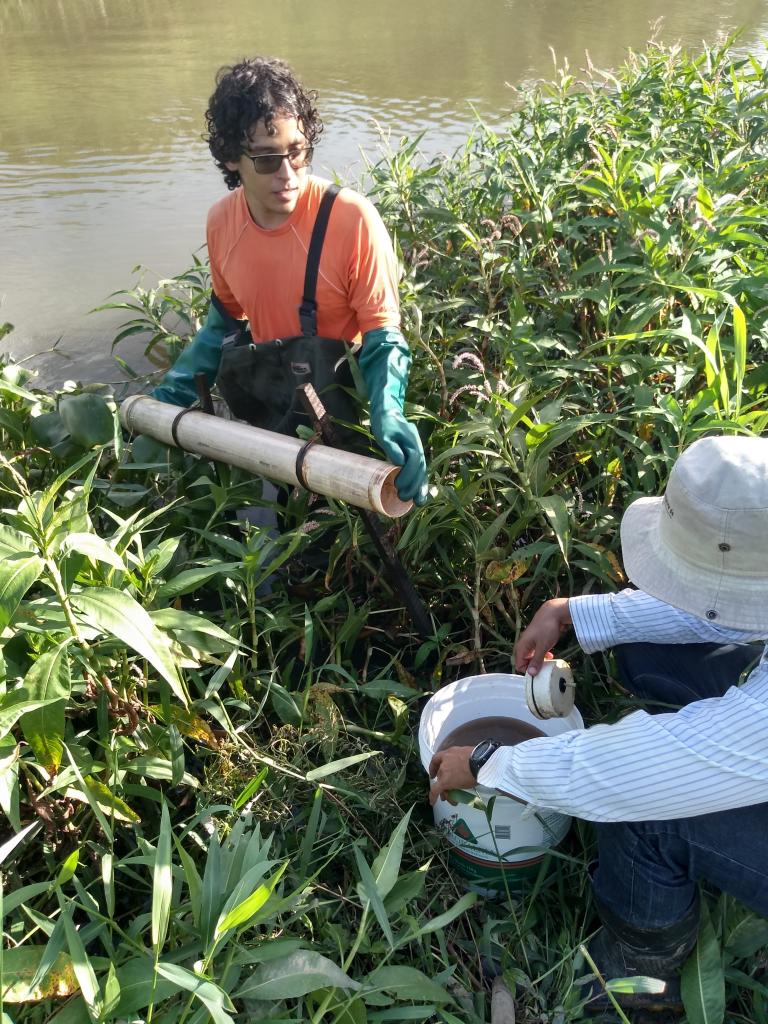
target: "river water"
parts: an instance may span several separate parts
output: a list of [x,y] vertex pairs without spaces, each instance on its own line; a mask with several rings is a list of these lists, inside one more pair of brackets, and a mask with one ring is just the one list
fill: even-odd
[[[363,171],[362,153],[375,160],[380,144],[423,133],[421,148],[427,158],[462,144],[477,114],[499,127],[518,100],[515,89],[553,74],[553,56],[577,70],[587,59],[603,69],[621,64],[629,48],[642,48],[657,18],[656,38],[696,48],[742,26],[737,48],[762,55],[768,22],[767,0],[450,0],[390,0],[385,4],[332,0],[228,0],[226,7],[206,0],[1,0],[0,11],[0,319],[16,326],[0,347],[19,356],[42,353],[60,338],[56,354],[38,354],[34,360],[43,381],[120,378],[109,351],[116,317],[88,312],[111,292],[135,283],[134,266],[147,267],[146,283],[182,270],[203,241],[206,210],[225,188],[201,138],[204,111],[216,68],[241,56],[262,53],[284,57],[308,85],[318,90],[326,130],[315,156],[315,170],[354,183]],[[119,351],[139,366],[137,342]]]

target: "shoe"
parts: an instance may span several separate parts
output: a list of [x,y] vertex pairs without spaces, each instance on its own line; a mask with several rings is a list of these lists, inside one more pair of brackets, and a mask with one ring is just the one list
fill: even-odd
[[[622,920],[609,908],[598,901],[597,906],[604,927],[589,944],[588,951],[604,981],[621,978],[647,977],[660,983],[659,991],[612,992],[615,1000],[625,1013],[632,1013],[635,1024],[643,1024],[647,1021],[662,1024],[679,1019],[683,1012],[679,975],[679,971],[696,943],[699,913],[698,900],[680,921],[660,929],[641,929]],[[608,1014],[608,1019],[616,1021],[615,1008],[599,980],[595,977],[585,985],[585,1013],[591,1017]]]

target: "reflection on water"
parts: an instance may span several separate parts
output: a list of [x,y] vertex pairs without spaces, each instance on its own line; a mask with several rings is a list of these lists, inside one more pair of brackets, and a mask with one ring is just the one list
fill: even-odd
[[643,47],[652,20],[666,16],[658,38],[696,46],[740,25],[747,27],[738,45],[756,51],[768,19],[763,0],[647,0],[639,4],[621,0],[499,0],[392,0],[386,5],[364,5],[334,0],[285,0],[280,6],[257,0],[230,0],[225,9],[197,0],[5,0],[0,7],[0,206],[4,220],[0,241],[0,319],[15,322],[14,350],[34,352],[63,335],[62,347],[76,355],[76,369],[84,375],[102,373],[108,364],[109,323],[85,314],[110,292],[131,283],[131,269],[141,262],[160,275],[179,271],[202,241],[206,210],[224,188],[201,139],[202,117],[216,68],[245,54],[272,53],[289,60],[308,84],[318,89],[326,131],[315,158],[315,169],[354,181],[361,171],[361,150],[374,156],[381,130],[395,141],[423,132],[422,149],[429,156],[461,145],[477,111],[491,125],[500,126],[517,99],[511,86],[551,75],[551,50],[578,69],[587,50],[595,66],[616,66],[629,48]]

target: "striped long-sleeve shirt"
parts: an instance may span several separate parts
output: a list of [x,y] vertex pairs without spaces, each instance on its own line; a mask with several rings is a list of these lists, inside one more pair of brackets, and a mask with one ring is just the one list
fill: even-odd
[[[637,710],[616,723],[527,741],[517,746],[500,748],[479,772],[478,780],[483,786],[507,792],[531,804],[594,821],[640,821],[689,817],[768,801],[768,645],[760,661],[742,686],[733,685],[722,697],[699,700],[675,712],[653,715]],[[627,590],[617,594],[570,598],[569,608],[579,644],[588,653],[631,642],[680,643],[743,643],[768,639],[767,635],[720,627],[672,607],[640,591]]]

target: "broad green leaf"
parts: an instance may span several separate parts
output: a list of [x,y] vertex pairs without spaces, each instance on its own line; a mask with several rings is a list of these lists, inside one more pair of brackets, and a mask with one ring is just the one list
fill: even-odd
[[426,880],[429,861],[418,869],[400,876],[384,901],[387,912],[390,917],[398,913],[422,893]]
[[354,765],[362,762],[372,757],[380,755],[381,751],[371,751],[346,757],[329,763],[307,772],[306,777],[307,781],[316,781],[329,776]]
[[443,987],[418,969],[408,966],[386,966],[378,968],[369,975],[365,981],[363,995],[367,992],[386,991],[398,998],[422,1001],[429,1001],[439,1004],[452,1003],[453,999]]
[[159,587],[157,591],[157,600],[164,603],[169,603],[177,597],[190,593],[198,589],[205,583],[217,576],[231,576],[236,572],[242,569],[242,564],[238,562],[223,563],[186,570],[179,573],[166,583]]
[[303,948],[304,940],[296,939],[266,938],[259,945],[253,948],[246,948],[240,947],[241,951],[235,955],[234,962],[241,965],[251,965],[255,963],[265,963],[280,958]]
[[270,770],[265,766],[259,771],[257,775],[248,782],[235,799],[232,806],[235,811],[240,810],[254,795],[261,787]]
[[5,815],[14,831],[21,831],[21,827],[19,792],[19,769],[20,751],[19,746],[11,736],[0,740],[0,809]]
[[273,960],[258,966],[236,994],[238,998],[265,1000],[276,1000],[301,997],[320,988],[333,987],[356,991],[362,987],[329,959],[314,951],[298,950],[278,960]]
[[751,958],[756,952],[764,947],[768,947],[768,920],[751,914],[739,922],[728,935],[725,945],[725,952],[727,960]]
[[103,562],[121,571],[127,571],[127,566],[122,558],[104,539],[93,533],[83,532],[85,533],[70,533],[64,540],[60,548],[60,554],[66,555],[72,552],[77,552],[95,561]]
[[188,702],[183,683],[179,675],[168,640],[155,625],[149,615],[139,603],[127,594],[111,588],[95,587],[71,595],[72,603],[88,624],[93,626],[109,636],[115,636],[147,660],[169,684],[180,701],[186,706]]
[[368,1013],[367,1020],[370,1024],[405,1024],[410,1021],[427,1022],[438,1020],[444,1024],[464,1024],[464,1020],[459,1018],[442,1008],[437,1018],[438,1008],[435,1004],[422,1004],[408,1006],[401,1004],[388,1009],[374,1010]]
[[567,560],[569,551],[570,539],[570,520],[567,507],[563,498],[557,495],[551,495],[544,497],[540,497],[536,499],[542,510],[547,517],[553,529],[564,558]]
[[[302,836],[298,869],[299,877],[306,877],[309,873],[309,864],[317,837],[320,824],[323,799],[323,791],[321,787],[316,787],[310,812],[306,827]],[[266,766],[257,778],[265,779],[267,770]]]
[[70,639],[40,656],[30,669],[25,677],[23,686],[31,699],[45,702],[41,707],[23,716],[20,724],[25,737],[39,763],[52,775],[58,770],[62,758],[66,703],[69,698],[71,689],[70,663],[68,651]]
[[186,636],[190,637],[189,644],[195,646],[193,639],[196,635],[207,637],[219,642],[216,646],[217,650],[223,648],[228,650],[232,646],[239,646],[238,640],[206,618],[170,607],[151,611],[150,615],[157,626],[176,635],[181,642],[188,643]]
[[715,214],[715,209],[712,198],[710,193],[703,183],[699,183],[697,190],[697,204],[699,215],[707,220],[711,220]]
[[706,905],[702,903],[698,938],[696,946],[682,969],[681,978],[681,991],[687,1017],[689,1024],[722,1024],[725,1012],[725,980],[721,952]]
[[53,969],[59,956],[63,953],[66,937],[63,918],[60,914],[50,934],[48,942],[39,961],[36,973],[30,982],[30,988],[35,988],[45,982],[49,971]]
[[176,964],[159,961],[157,965],[157,972],[162,977],[191,993],[204,1004],[215,1024],[233,1024],[233,1019],[229,1014],[235,1010],[228,996],[223,990],[213,983]]
[[158,719],[168,725],[174,725],[181,734],[212,747],[219,746],[216,738],[210,726],[206,721],[189,709],[174,704],[168,709],[164,709],[162,705],[152,704],[149,708]]
[[109,443],[114,437],[114,421],[113,414],[102,397],[91,392],[63,397],[59,404],[59,413],[73,441],[86,448]]
[[306,1000],[307,1009],[313,1014],[313,1018],[322,1005],[326,1006],[327,1019],[333,1020],[333,1024],[368,1024],[368,1012],[364,1001],[360,998],[350,999],[342,990],[328,987],[307,995]]
[[[168,757],[149,755],[142,755],[125,762],[124,766],[126,770],[136,775],[157,781],[172,782],[173,778],[173,765]],[[200,785],[199,780],[185,772],[182,778],[183,785],[195,788]]]
[[169,923],[172,898],[171,838],[172,832],[167,804],[163,802],[161,813],[160,831],[157,842],[153,870],[153,879],[151,925],[152,945],[156,953],[162,950],[166,937]]
[[30,700],[26,691],[22,687],[0,697],[0,738],[5,737],[21,717],[26,714],[35,711],[48,704],[52,703],[59,698],[43,700]]
[[30,418],[30,426],[33,436],[38,443],[48,448],[52,448],[68,438],[69,433],[59,413],[55,412],[47,412]]
[[62,998],[70,995],[79,988],[70,956],[62,952],[58,955],[43,981],[34,988],[30,987],[34,979],[47,946],[26,944],[4,950],[2,956],[2,979],[0,979],[0,996],[3,1002],[11,1003],[34,1002],[50,998]]
[[720,320],[715,320],[712,325],[707,335],[706,352],[709,358],[705,363],[705,377],[708,387],[713,388],[714,393],[719,399],[722,414],[727,415],[729,400],[729,391],[727,377],[724,364],[720,340]]
[[34,554],[34,541],[26,534],[7,526],[0,525],[0,557],[3,561],[12,556],[18,554]]
[[84,777],[84,783],[88,792],[80,794],[78,790],[70,788],[65,792],[67,796],[76,798],[90,799],[97,804],[99,808],[121,821],[137,824],[141,821],[140,815],[130,807],[127,803],[100,780],[89,775]]
[[43,571],[44,563],[37,555],[21,553],[16,553],[3,558],[0,562],[0,632],[8,625],[17,609],[21,600],[30,588],[38,579]]

